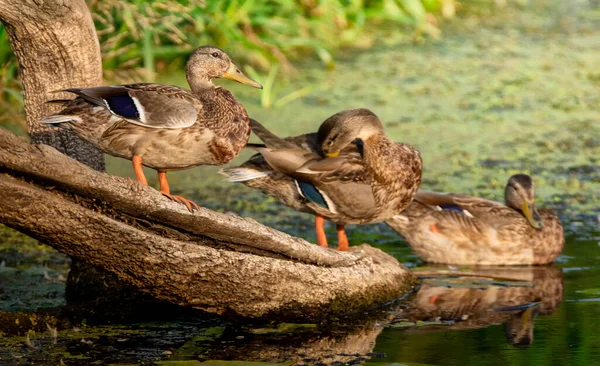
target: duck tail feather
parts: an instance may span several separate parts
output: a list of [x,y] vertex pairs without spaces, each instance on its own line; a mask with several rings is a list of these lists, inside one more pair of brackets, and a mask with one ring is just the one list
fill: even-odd
[[254,119],[250,118],[250,125],[253,133],[263,141],[266,146],[270,148],[278,148],[276,149],[285,148],[299,148],[296,144],[281,138],[270,131],[264,127],[264,126]]
[[270,172],[259,171],[254,169],[238,167],[239,168],[227,168],[219,170],[219,173],[227,177],[225,180],[229,182],[242,182],[260,178],[268,176]]
[[246,146],[247,148],[256,149],[262,148],[266,148],[266,145],[262,144],[252,143],[247,143]]

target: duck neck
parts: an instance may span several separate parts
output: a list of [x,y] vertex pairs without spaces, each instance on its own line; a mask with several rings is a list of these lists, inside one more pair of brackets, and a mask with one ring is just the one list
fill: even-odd
[[362,142],[361,150],[361,154],[367,168],[373,173],[377,173],[378,167],[373,163],[376,158],[381,152],[378,145],[378,139],[376,135],[372,136],[365,140],[361,140]]
[[193,76],[186,72],[186,77],[189,85],[192,91],[196,94],[200,94],[208,90],[215,88],[214,82],[213,84],[212,79],[203,75],[199,75],[195,74]]

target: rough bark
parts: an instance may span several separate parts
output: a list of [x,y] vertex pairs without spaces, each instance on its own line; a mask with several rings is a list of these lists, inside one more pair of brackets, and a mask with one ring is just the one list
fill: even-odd
[[[23,86],[27,126],[31,142],[47,144],[99,171],[105,171],[104,155],[96,148],[67,129],[53,129],[36,122],[40,117],[57,111],[59,106],[46,103],[46,101],[65,97],[72,98],[66,93],[54,93],[54,91],[74,87],[90,87],[102,84],[102,69],[100,48],[92,18],[84,0],[0,0],[0,19],[6,28],[11,45],[19,63],[20,75]],[[121,297],[133,298],[135,291],[122,286],[109,274],[79,263],[73,259],[66,293],[67,301],[84,302],[88,300],[95,301],[100,294],[113,294],[112,299]],[[108,286],[90,286],[90,278],[95,278]]]
[[32,143],[42,143],[55,147],[60,151],[98,170],[104,170],[104,160],[101,152],[66,129],[51,129],[35,122],[42,116],[56,111],[58,107],[45,102],[52,99],[71,98],[67,93],[51,93],[55,91],[73,87],[86,87],[102,85],[102,69],[100,49],[91,15],[84,0],[0,0],[0,20],[5,25],[12,49],[18,60],[24,92],[26,119]]
[[32,145],[2,129],[0,133],[0,189],[5,194],[0,203],[0,222],[40,240],[67,254],[116,274],[120,280],[137,287],[158,299],[219,314],[232,314],[245,317],[293,320],[319,319],[363,310],[397,298],[414,284],[415,277],[392,257],[377,249],[364,245],[345,253],[322,248],[264,226],[251,219],[228,214],[220,214],[203,208],[191,214],[183,206],[164,197],[157,191],[130,179],[111,176],[93,170],[44,145]]

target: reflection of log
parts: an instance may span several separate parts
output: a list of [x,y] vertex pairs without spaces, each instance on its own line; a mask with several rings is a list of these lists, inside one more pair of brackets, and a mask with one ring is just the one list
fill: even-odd
[[304,329],[295,326],[289,327],[283,323],[279,328],[272,332],[264,332],[264,329],[253,329],[249,331],[226,330],[212,341],[219,345],[212,347],[198,347],[193,339],[190,345],[184,345],[180,351],[175,351],[171,360],[190,358],[189,349],[196,349],[193,358],[198,358],[202,361],[209,360],[233,360],[269,362],[287,364],[326,365],[334,364],[338,365],[357,364],[362,360],[368,359],[375,346],[377,336],[381,333],[383,328],[370,325],[355,328],[327,329],[310,328]]
[[410,288],[415,278],[393,258],[379,250],[366,246],[357,247],[349,254],[321,248],[259,224],[252,220],[201,209],[194,214],[188,213],[184,207],[165,198],[158,192],[131,180],[99,173],[43,145],[30,145],[6,131],[0,130],[0,183],[3,196],[0,205],[0,222],[41,240],[63,252],[115,273],[121,279],[160,299],[217,313],[230,313],[251,317],[283,317],[287,319],[311,319],[360,310],[393,299]]
[[[294,364],[358,364],[371,357],[378,336],[385,327],[402,328],[411,333],[475,329],[503,323],[507,342],[513,345],[529,345],[533,341],[534,319],[538,312],[543,315],[553,312],[561,302],[563,285],[561,270],[552,266],[542,267],[488,267],[457,271],[448,271],[447,267],[437,270],[430,267],[428,271],[418,271],[425,279],[417,292],[398,304],[383,308],[378,311],[343,320],[343,326],[330,329],[313,326],[306,327],[282,324],[277,329],[242,329],[231,327],[210,330],[210,334],[200,335],[173,352],[171,360],[229,360],[278,362]],[[531,302],[539,302],[538,306],[529,306]]]

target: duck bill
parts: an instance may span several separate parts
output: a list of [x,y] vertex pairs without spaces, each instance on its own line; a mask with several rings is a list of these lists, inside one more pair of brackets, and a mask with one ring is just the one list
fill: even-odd
[[222,75],[223,78],[235,81],[256,88],[261,89],[263,88],[261,84],[253,80],[242,73],[239,69],[234,63],[230,63],[228,70]]
[[530,204],[526,202],[524,202],[522,207],[522,211],[525,217],[533,228],[538,229],[542,229],[543,227],[543,222],[533,203]]
[[338,150],[337,152],[333,152],[325,153],[325,156],[329,158],[334,158],[339,156],[340,154],[340,153]]

